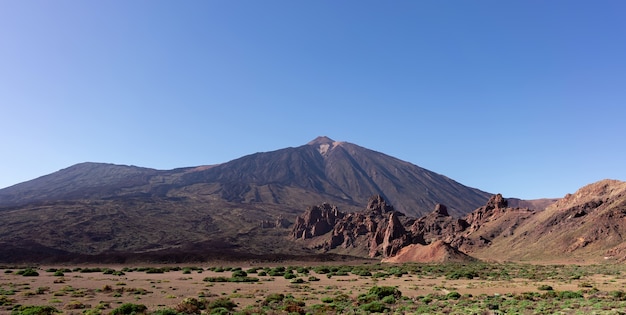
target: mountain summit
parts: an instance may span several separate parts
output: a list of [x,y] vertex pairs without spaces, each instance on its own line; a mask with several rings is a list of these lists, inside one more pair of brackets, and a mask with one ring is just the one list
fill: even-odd
[[318,136],[307,144],[309,145],[316,146],[328,144],[333,144],[335,141],[332,139],[326,136]]
[[309,142],[308,145],[317,148],[318,152],[324,156],[326,156],[329,151],[338,145],[339,145],[343,142],[337,142],[325,136],[320,136]]
[[135,167],[96,163],[82,163],[36,179],[0,190],[0,207],[26,205],[31,203],[81,199],[88,200],[126,198],[132,196],[172,197],[209,196],[228,202],[240,204],[275,204],[297,209],[322,202],[334,203],[346,211],[354,211],[360,209],[370,196],[380,194],[400,211],[410,215],[418,216],[428,213],[438,203],[446,204],[451,215],[461,216],[485,203],[491,194],[463,185],[449,178],[387,155],[346,142],[338,142],[322,135],[302,146],[252,154],[221,164],[209,167],[184,168],[166,171]]

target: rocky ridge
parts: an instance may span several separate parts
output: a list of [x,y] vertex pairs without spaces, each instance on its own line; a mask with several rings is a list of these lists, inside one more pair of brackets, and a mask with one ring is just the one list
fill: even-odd
[[[397,211],[379,195],[371,197],[365,210],[352,213],[343,213],[336,208],[327,204],[311,207],[302,215],[297,218],[292,230],[292,238],[301,241],[305,247],[331,252],[335,251],[366,254],[370,257],[379,257],[388,262],[414,260],[418,261],[465,260],[475,259],[466,254],[482,247],[489,246],[494,238],[509,232],[511,225],[519,224],[519,219],[514,220],[510,218],[527,217],[536,212],[525,208],[508,208],[506,199],[498,194],[491,197],[485,206],[479,208],[462,218],[454,218],[449,214],[445,205],[437,204],[432,212],[420,218],[409,217]],[[507,216],[506,224],[492,224]]]
[[603,180],[583,187],[573,194],[569,194],[544,210],[528,218],[518,226],[514,227],[512,232],[506,232],[500,237],[493,241],[493,246],[484,250],[480,255],[493,256],[497,253],[506,259],[517,260],[525,259],[532,260],[539,259],[546,256],[546,250],[553,257],[575,261],[583,261],[592,259],[596,261],[614,260],[621,261],[626,261],[626,182],[614,180]]

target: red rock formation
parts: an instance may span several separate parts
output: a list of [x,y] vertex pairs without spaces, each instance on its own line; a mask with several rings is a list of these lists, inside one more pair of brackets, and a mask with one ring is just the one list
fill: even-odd
[[[380,196],[370,197],[366,210],[359,212],[344,214],[327,205],[310,208],[303,216],[297,218],[292,234],[295,239],[305,239],[323,236],[327,240],[312,243],[314,248],[321,248],[328,251],[338,248],[353,249],[370,257],[391,257],[396,255],[405,247],[410,245],[414,248],[423,248],[416,245],[424,246],[435,243],[439,244],[436,248],[449,252],[447,248],[469,250],[479,247],[489,246],[492,238],[513,229],[517,226],[518,219],[511,220],[505,219],[506,223],[501,224],[495,221],[521,210],[531,213],[526,209],[515,209],[507,208],[507,202],[500,194],[492,196],[486,205],[477,209],[462,219],[451,217],[443,204],[436,204],[434,211],[419,219],[409,218],[397,211]],[[489,223],[493,221],[498,224]]]
[[344,214],[338,211],[338,209],[334,206],[325,203],[319,206],[309,207],[303,215],[296,218],[296,221],[292,229],[292,237],[297,238],[310,238],[326,234],[331,231],[339,219],[343,218]]
[[415,236],[419,236],[425,240],[424,244],[439,240],[443,240],[447,242],[451,242],[455,236],[464,231],[469,225],[464,219],[455,219],[448,214],[446,205],[437,204],[434,211],[423,217],[418,219],[411,225],[410,230]]
[[411,236],[405,229],[399,219],[397,212],[390,212],[387,222],[387,227],[386,227],[381,246],[382,255],[385,257],[389,257],[393,256],[403,247],[410,244]]
[[469,229],[470,233],[479,229],[486,222],[500,215],[506,211],[508,205],[507,200],[503,198],[501,194],[498,194],[491,197],[485,206],[481,207],[466,215],[465,220],[469,225]]

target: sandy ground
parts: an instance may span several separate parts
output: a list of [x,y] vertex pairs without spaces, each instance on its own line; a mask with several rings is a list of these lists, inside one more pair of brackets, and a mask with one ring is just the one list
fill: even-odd
[[[72,272],[59,277],[45,271],[48,267],[40,267],[38,271],[40,275],[35,277],[28,277],[0,271],[0,296],[12,289],[14,294],[5,296],[16,301],[12,304],[33,305],[49,305],[61,310],[66,314],[81,314],[83,309],[70,310],[70,305],[81,303],[88,308],[92,308],[99,304],[109,303],[108,311],[124,303],[130,302],[145,305],[151,310],[173,307],[186,298],[203,296],[210,300],[219,297],[229,297],[241,307],[257,304],[271,293],[290,293],[307,301],[307,305],[321,303],[320,299],[340,292],[354,297],[369,290],[373,286],[397,286],[405,297],[414,297],[431,293],[440,293],[445,294],[451,291],[472,295],[517,293],[536,291],[539,285],[546,284],[551,285],[556,290],[580,290],[582,281],[592,283],[597,288],[604,291],[618,290],[626,288],[626,280],[619,276],[610,276],[598,275],[582,280],[573,280],[565,282],[545,281],[534,282],[527,279],[514,279],[507,281],[488,281],[479,279],[467,280],[447,280],[443,278],[426,278],[410,274],[399,277],[390,277],[376,280],[371,277],[347,276],[334,276],[330,279],[324,274],[320,274],[310,271],[310,275],[318,277],[320,281],[308,282],[309,275],[299,276],[307,282],[302,284],[293,284],[283,277],[277,277],[250,275],[262,279],[255,283],[210,283],[202,280],[206,277],[230,277],[231,272],[194,271],[190,274],[183,274],[183,271],[172,271],[160,274],[152,274],[136,271],[120,276],[106,275],[101,272],[91,273]],[[0,306],[0,314],[10,314],[10,306]],[[107,266],[119,270],[123,266]]]

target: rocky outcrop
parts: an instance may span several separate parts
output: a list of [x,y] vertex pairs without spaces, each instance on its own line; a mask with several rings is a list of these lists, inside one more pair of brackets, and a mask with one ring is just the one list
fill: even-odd
[[[382,241],[380,245],[380,250],[382,253],[383,257],[389,257],[394,256],[398,252],[405,246],[409,244],[412,239],[411,235],[406,231],[399,219],[399,216],[397,212],[393,212],[389,214],[386,226]],[[378,248],[378,245],[375,247]]]
[[[405,258],[398,258],[403,261],[412,257],[420,257],[419,262],[431,256],[443,257],[441,253],[463,260],[467,259],[463,255],[476,249],[491,246],[492,240],[499,236],[513,235],[516,227],[534,212],[527,209],[509,208],[506,199],[499,194],[491,197],[486,205],[477,209],[463,218],[455,218],[449,215],[446,205],[437,204],[432,212],[420,218],[410,218],[397,211],[379,195],[370,198],[365,210],[347,214],[342,213],[327,204],[311,208],[296,220],[292,234],[295,239],[318,240],[310,243],[311,247],[329,251],[341,249],[345,252],[355,250],[370,257],[390,258],[403,253]],[[576,215],[585,215],[581,212]],[[408,247],[412,250],[404,249]]]
[[443,240],[447,242],[451,242],[457,234],[464,232],[469,225],[465,220],[451,217],[448,213],[446,205],[437,204],[434,211],[423,217],[418,219],[411,225],[410,229],[413,234],[417,236],[418,235],[428,243],[438,240]]
[[484,223],[506,211],[508,205],[507,200],[503,198],[501,194],[497,194],[490,198],[485,206],[481,207],[470,213],[465,217],[466,222],[468,222],[470,226],[469,229],[472,231],[478,230]]
[[303,215],[298,217],[292,229],[292,237],[297,239],[301,238],[305,239],[323,235],[331,231],[334,227],[338,220],[340,220],[345,214],[338,211],[338,209],[334,206],[325,203],[318,206],[309,207]]
[[367,207],[363,211],[345,214],[327,204],[309,208],[302,216],[298,217],[292,231],[292,236],[296,239],[313,239],[326,234],[326,241],[314,243],[313,247],[323,249],[327,251],[338,248],[351,249],[361,249],[370,257],[386,257],[394,255],[403,247],[415,241],[411,232],[406,229],[403,220],[407,216],[394,210],[393,206],[389,205],[381,195],[370,197]]
[[291,225],[289,221],[283,217],[279,217],[274,220],[262,220],[259,225],[262,228],[287,228]]

